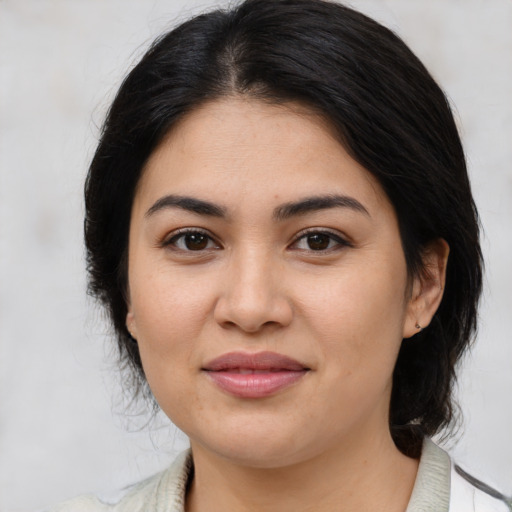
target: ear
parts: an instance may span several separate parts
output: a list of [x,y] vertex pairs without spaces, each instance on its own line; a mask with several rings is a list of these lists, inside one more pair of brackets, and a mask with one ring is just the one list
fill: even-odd
[[411,288],[403,332],[403,337],[408,338],[416,334],[429,325],[441,302],[443,296],[446,278],[446,270],[449,253],[449,244],[443,239],[439,238],[429,243],[422,252],[422,268],[417,276],[414,276]]
[[126,326],[128,331],[132,337],[136,340],[137,338],[137,331],[135,317],[133,311],[132,312],[130,305],[126,316]]

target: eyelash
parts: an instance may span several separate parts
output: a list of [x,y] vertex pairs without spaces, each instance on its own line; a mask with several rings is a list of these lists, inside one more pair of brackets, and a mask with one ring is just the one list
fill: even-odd
[[[308,248],[302,248],[296,247],[295,250],[317,253],[325,253],[338,250],[344,247],[353,247],[353,245],[346,239],[339,234],[339,233],[328,230],[315,228],[311,228],[298,234],[291,246],[298,246],[299,242],[304,241],[307,243],[307,238],[314,235],[324,237],[328,237],[328,247],[324,248],[314,249],[310,247]],[[334,242],[333,246],[330,245]]]
[[[173,233],[171,237],[165,240],[162,244],[165,247],[169,247],[175,250],[186,252],[201,252],[214,249],[215,250],[221,248],[217,241],[206,231],[198,228],[182,228]],[[207,245],[206,247],[195,250],[188,247],[179,247],[178,244],[180,240],[186,244],[185,240],[187,236],[192,236],[194,235],[199,235],[205,237]],[[214,247],[207,247],[213,242]]]
[[[302,251],[311,253],[324,254],[339,250],[344,247],[353,247],[353,244],[340,235],[339,233],[324,229],[315,228],[311,228],[298,234],[289,247],[293,250]],[[209,232],[198,228],[183,228],[171,234],[173,235],[163,242],[162,246],[171,248],[173,250],[180,251],[184,253],[203,253],[207,251],[222,249],[222,247]],[[183,247],[178,246],[180,242],[186,244],[186,236],[199,235],[206,238],[200,241],[206,241],[206,246],[193,249],[186,245]],[[310,246],[306,248],[299,247],[300,242],[304,241],[308,244],[308,238],[313,236],[322,237],[327,237],[327,240],[316,240],[321,246],[323,242],[327,241],[327,247],[320,247],[315,249]]]

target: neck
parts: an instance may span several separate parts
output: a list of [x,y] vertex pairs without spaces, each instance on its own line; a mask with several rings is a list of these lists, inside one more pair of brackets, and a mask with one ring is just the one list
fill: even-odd
[[418,461],[404,456],[395,446],[388,432],[383,437],[376,437],[363,445],[359,443],[344,443],[338,447],[299,462],[282,467],[258,468],[233,462],[192,444],[195,471],[194,478],[187,497],[186,512],[218,512],[228,510],[236,510],[242,512],[309,512],[321,510],[325,512],[358,512],[374,510],[385,510],[391,512],[403,512],[407,506],[416,476]]

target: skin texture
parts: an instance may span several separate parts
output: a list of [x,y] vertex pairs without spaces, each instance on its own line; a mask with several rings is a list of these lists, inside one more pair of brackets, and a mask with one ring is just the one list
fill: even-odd
[[[190,437],[196,472],[187,503],[187,510],[406,510],[418,463],[400,454],[389,434],[388,419],[392,372],[401,342],[419,331],[416,325],[427,326],[441,300],[448,246],[437,240],[424,253],[429,272],[417,277],[408,276],[395,211],[375,178],[350,157],[323,120],[297,104],[276,106],[242,98],[228,98],[207,104],[189,114],[168,134],[147,163],[133,203],[129,249],[129,310],[126,324],[138,342],[144,370],[154,395],[165,413]],[[253,354],[268,350],[291,357],[309,370],[296,383],[265,398],[241,398],[221,390],[202,369],[212,359],[233,351]],[[324,197],[335,194],[352,198],[367,210],[336,206],[276,219],[276,208],[314,196]],[[223,210],[223,216],[213,216],[170,205],[154,207],[166,195],[190,197],[209,202]],[[198,243],[183,234],[184,227],[199,234]]]

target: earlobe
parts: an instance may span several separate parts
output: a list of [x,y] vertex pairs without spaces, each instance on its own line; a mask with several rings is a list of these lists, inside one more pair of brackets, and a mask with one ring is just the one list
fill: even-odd
[[414,279],[408,305],[407,317],[405,318],[403,337],[408,338],[413,336],[428,326],[431,321],[441,302],[443,296],[446,278],[446,271],[449,253],[449,244],[443,239],[439,238],[431,242],[425,247],[422,257],[422,268],[419,273]]
[[135,318],[133,312],[129,310],[126,316],[126,326],[129,333],[131,337],[135,340],[137,339],[137,332]]

